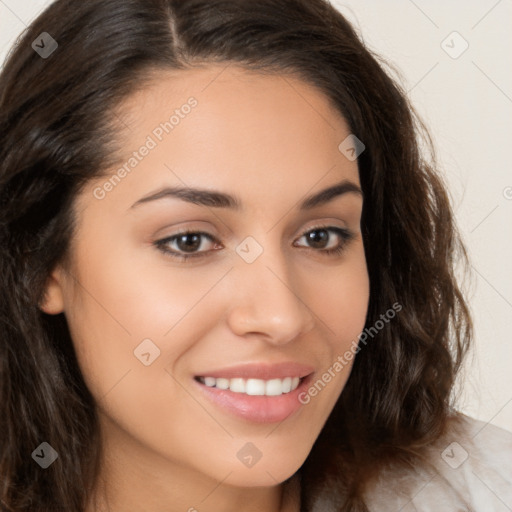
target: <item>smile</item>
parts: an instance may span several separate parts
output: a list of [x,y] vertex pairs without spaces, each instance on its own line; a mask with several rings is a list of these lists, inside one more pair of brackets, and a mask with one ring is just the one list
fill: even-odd
[[295,390],[299,385],[301,379],[298,377],[286,377],[282,379],[277,378],[268,380],[249,378],[250,379],[238,378],[229,379],[225,378],[205,377],[197,377],[196,379],[204,385],[224,390],[229,390],[235,393],[241,393],[253,396],[259,395],[272,396],[278,396]]

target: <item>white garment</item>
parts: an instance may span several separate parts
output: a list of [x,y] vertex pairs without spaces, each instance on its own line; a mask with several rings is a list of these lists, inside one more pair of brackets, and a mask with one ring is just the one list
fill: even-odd
[[386,470],[380,474],[378,480],[368,493],[366,499],[367,507],[374,512],[512,512],[512,433],[493,425],[462,415],[463,427],[458,433],[453,427],[426,450],[425,464],[420,467],[405,469]]
[[[512,433],[493,425],[459,414],[462,423],[459,427],[451,423],[446,433],[430,446],[424,449],[423,462],[413,467],[385,467],[369,485],[364,496],[365,504],[371,512],[512,512]],[[337,510],[327,495],[318,498],[313,507],[313,512],[333,512]]]

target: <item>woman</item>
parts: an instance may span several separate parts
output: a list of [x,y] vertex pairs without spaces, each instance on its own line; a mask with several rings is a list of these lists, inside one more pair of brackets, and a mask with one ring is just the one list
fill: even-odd
[[501,510],[510,504],[512,434],[457,413],[450,398],[454,380],[471,339],[471,320],[452,268],[456,259],[465,257],[442,181],[431,163],[419,154],[420,125],[399,86],[389,78],[338,12],[322,0],[205,1],[141,0],[57,0],[33,22],[8,59],[0,77],[0,131],[1,268],[4,284],[1,306],[1,495],[3,510],[65,511],[266,511]]

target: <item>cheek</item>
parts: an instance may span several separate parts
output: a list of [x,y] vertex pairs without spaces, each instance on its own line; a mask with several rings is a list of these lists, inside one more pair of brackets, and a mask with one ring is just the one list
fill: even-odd
[[362,243],[356,245],[343,263],[335,268],[327,268],[317,272],[315,280],[311,280],[309,296],[313,299],[312,306],[321,320],[320,324],[325,330],[329,340],[331,349],[335,349],[337,353],[347,348],[353,339],[357,340],[359,335],[364,328],[369,300],[370,288],[369,278]]
[[340,265],[335,272],[331,272],[318,280],[314,290],[310,289],[310,296],[315,300],[310,304],[319,318],[319,328],[323,330],[325,342],[322,356],[323,366],[303,398],[311,407],[315,407],[320,417],[326,419],[348,380],[356,355],[360,352],[359,337],[364,328],[365,324],[370,293],[370,284],[362,243],[351,252],[344,265]]
[[167,263],[163,258],[152,253],[153,249],[137,252],[128,246],[122,248],[117,244],[92,247],[87,251],[81,250],[77,259],[77,272],[73,296],[67,298],[68,307],[66,315],[81,367],[87,382],[96,396],[102,396],[129,371],[152,367],[162,372],[166,366],[172,368],[174,362],[211,329],[216,317],[216,309],[214,288],[230,268],[229,261],[221,266],[213,266],[191,269],[177,263]]
[[[124,432],[160,453],[185,465],[198,460],[206,467],[215,467],[223,453],[235,453],[239,447],[226,444],[217,451],[211,449],[211,439],[225,435],[221,427],[191,396],[184,378],[173,371],[176,365],[197,341],[204,338],[222,311],[215,301],[216,293],[209,293],[230,267],[207,271],[181,270],[177,267],[149,265],[135,257],[123,260],[106,251],[100,255],[90,252],[79,263],[80,273],[77,277],[80,282],[67,314],[69,326],[84,379],[98,406],[100,416],[109,429],[115,428],[114,439]],[[230,464],[239,464],[238,458],[232,457]]]

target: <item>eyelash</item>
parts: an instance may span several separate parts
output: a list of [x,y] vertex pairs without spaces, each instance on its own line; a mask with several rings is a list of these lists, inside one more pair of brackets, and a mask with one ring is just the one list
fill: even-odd
[[[154,242],[154,245],[167,256],[184,261],[185,261],[191,258],[202,258],[211,250],[193,254],[181,254],[165,248],[169,243],[173,242],[181,236],[193,234],[203,236],[212,242],[218,242],[213,236],[206,232],[189,230],[187,231],[179,232],[172,236]],[[315,251],[330,257],[340,256],[346,246],[355,236],[352,232],[346,229],[334,226],[317,226],[303,233],[300,238],[314,231],[324,231],[333,232],[338,235],[339,235],[342,240],[338,246],[332,249],[320,249]]]

